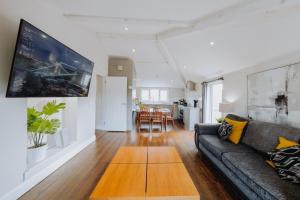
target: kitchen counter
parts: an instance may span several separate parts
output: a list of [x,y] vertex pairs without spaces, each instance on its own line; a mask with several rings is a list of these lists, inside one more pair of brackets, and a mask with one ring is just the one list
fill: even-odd
[[194,131],[194,128],[195,124],[200,122],[200,114],[202,110],[198,106],[197,108],[191,107],[183,107],[183,120],[185,129],[190,131]]

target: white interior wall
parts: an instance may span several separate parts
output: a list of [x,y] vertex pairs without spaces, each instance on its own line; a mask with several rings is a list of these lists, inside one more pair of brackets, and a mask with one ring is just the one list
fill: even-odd
[[188,104],[188,106],[193,106],[194,104],[194,100],[198,100],[198,106],[202,107],[202,102],[199,101],[202,100],[202,87],[200,82],[198,83],[196,83],[196,85],[195,90],[191,90],[185,89],[185,98]]
[[103,106],[104,106],[103,99],[104,101],[103,97],[104,93],[103,94],[104,81],[104,77],[99,75],[97,75],[96,80],[96,85],[97,83],[96,90],[96,129],[99,130],[104,130],[104,112],[105,110]]
[[[10,99],[0,98],[0,125],[1,129],[0,152],[0,161],[1,165],[0,176],[0,197],[6,193],[11,190],[23,181],[23,174],[26,168],[26,146],[27,142],[26,129],[26,108],[27,104],[25,99]],[[2,72],[0,67],[0,69],[0,75]],[[1,58],[0,62],[2,62]]]
[[235,72],[224,75],[223,96],[223,100],[227,102],[233,102],[233,112],[239,115],[243,116],[247,116],[247,75],[265,70],[282,66],[298,62],[300,61],[300,50],[299,52],[295,52],[291,54],[285,55],[281,55],[283,56],[264,62],[252,67]]
[[1,163],[0,178],[0,198],[11,191],[18,186],[23,183],[23,174],[26,168],[26,144],[27,140],[26,129],[26,113],[27,101],[25,98],[13,99],[6,99],[5,95],[13,53],[17,35],[18,26],[20,18],[23,18],[46,32],[50,35],[57,39],[86,57],[92,60],[95,64],[89,97],[85,98],[78,98],[77,119],[77,141],[83,141],[94,135],[95,123],[95,80],[96,74],[107,75],[107,57],[97,39],[95,34],[73,25],[63,17],[62,13],[44,2],[36,0],[19,1],[17,0],[2,0],[0,10],[0,104],[0,122],[2,138],[0,142],[0,159]]

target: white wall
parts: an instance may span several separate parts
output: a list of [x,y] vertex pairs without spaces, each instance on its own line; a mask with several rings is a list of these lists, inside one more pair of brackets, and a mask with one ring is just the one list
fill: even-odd
[[103,98],[104,92],[104,77],[99,75],[96,78],[96,85],[97,83],[96,90],[96,129],[99,130],[104,130],[104,111],[105,111],[104,106],[103,100],[105,99]]
[[202,101],[199,100],[202,100],[202,86],[200,82],[198,83],[196,83],[196,85],[195,90],[190,91],[192,90],[185,89],[185,98],[188,104],[188,106],[193,106],[194,104],[194,100],[198,100],[198,106],[202,107]]
[[46,32],[52,36],[91,60],[94,61],[95,65],[91,86],[90,93],[88,98],[78,98],[78,110],[77,137],[78,141],[89,138],[94,135],[95,123],[95,80],[96,74],[107,75],[107,57],[103,51],[94,33],[88,32],[82,28],[74,26],[62,16],[62,13],[46,4],[46,2],[35,0],[20,1],[18,0],[2,0],[0,8],[0,102],[0,128],[2,136],[0,142],[0,178],[0,197],[7,193],[17,186],[21,184],[23,180],[23,174],[26,167],[26,111],[27,103],[26,99],[6,99],[5,95],[9,74],[13,53],[17,35],[18,26],[20,18],[23,18]]
[[252,67],[228,74],[224,75],[223,98],[223,100],[229,102],[233,102],[234,112],[235,113],[242,116],[247,116],[247,75],[250,74],[261,71],[282,66],[298,62],[300,61],[300,51],[298,52],[294,52],[290,54],[286,55],[281,55],[283,56],[264,62]]

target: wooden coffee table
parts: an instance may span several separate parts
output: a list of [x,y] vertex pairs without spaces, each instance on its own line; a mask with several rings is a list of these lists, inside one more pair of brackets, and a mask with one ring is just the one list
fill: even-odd
[[139,147],[123,146],[122,148],[121,146],[112,160],[111,163],[116,164],[128,164],[141,163],[146,164],[147,162],[147,155],[148,147]]
[[169,147],[166,146],[162,147],[148,147],[148,161],[147,163],[155,164],[158,163],[179,163],[177,162],[182,163],[182,161],[175,147]]
[[118,151],[91,195],[89,200],[149,200],[200,200],[200,196],[181,159],[175,147],[121,147]]

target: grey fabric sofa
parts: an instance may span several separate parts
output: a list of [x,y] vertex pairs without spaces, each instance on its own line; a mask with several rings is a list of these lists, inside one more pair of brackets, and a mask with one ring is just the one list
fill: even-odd
[[[278,143],[278,137],[282,136],[290,140],[299,141],[300,137],[300,129],[293,128],[285,126],[257,121],[250,121],[244,131],[240,144],[236,145],[228,141],[219,139],[217,131],[220,125],[218,124],[195,124],[195,143],[199,151],[211,160],[216,167],[243,193],[246,198],[253,200],[259,200],[263,199],[270,200],[300,200],[300,185],[287,182],[280,179],[275,170],[270,167],[265,161],[263,153],[274,150]],[[249,120],[233,115],[228,115],[227,117],[235,120],[242,121]]]

